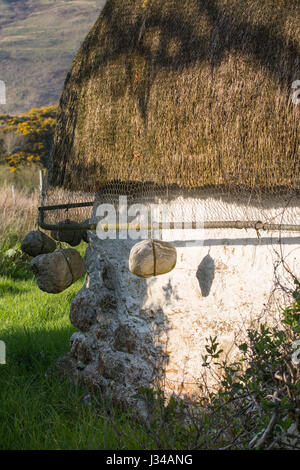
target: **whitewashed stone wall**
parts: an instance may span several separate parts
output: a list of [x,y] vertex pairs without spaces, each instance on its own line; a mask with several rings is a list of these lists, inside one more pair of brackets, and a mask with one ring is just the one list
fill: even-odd
[[[84,380],[88,385],[108,391],[119,401],[137,406],[135,396],[140,386],[160,385],[169,393],[173,391],[190,396],[197,393],[203,370],[201,357],[209,336],[217,336],[224,353],[234,356],[234,339],[242,340],[248,327],[260,321],[271,319],[273,313],[278,315],[280,302],[284,305],[282,288],[274,292],[278,280],[289,288],[293,288],[290,278],[280,261],[281,257],[296,276],[300,277],[300,233],[284,232],[261,232],[259,237],[255,230],[220,229],[216,230],[205,230],[202,242],[186,247],[182,231],[163,237],[173,239],[178,255],[177,267],[168,274],[146,279],[137,278],[128,271],[128,262],[130,250],[137,241],[129,240],[100,240],[95,233],[90,232],[85,260],[87,275],[85,285],[72,302],[70,320],[80,331],[71,337],[71,351],[66,359],[71,365],[74,375]],[[236,218],[287,223],[295,223],[300,220],[300,205],[295,205],[287,209],[278,204],[261,206],[239,204],[235,201],[224,203],[210,197],[205,197],[205,210],[228,218],[229,213],[236,214]],[[194,200],[185,199],[184,205],[186,213],[190,213]],[[95,203],[95,209],[102,199],[98,198]]]

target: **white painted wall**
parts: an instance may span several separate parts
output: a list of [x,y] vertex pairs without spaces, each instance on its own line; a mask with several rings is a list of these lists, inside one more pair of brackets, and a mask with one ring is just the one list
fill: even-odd
[[[179,232],[165,238],[172,239],[177,249],[178,259],[175,269],[168,274],[147,279],[139,279],[128,271],[128,262],[130,250],[137,241],[127,240],[100,240],[95,233],[90,233],[90,241],[85,260],[88,274],[86,284],[73,302],[71,318],[76,326],[80,326],[89,312],[94,311],[94,318],[75,339],[91,352],[92,359],[84,363],[80,360],[81,374],[88,380],[110,386],[124,397],[129,397],[139,386],[154,383],[159,370],[159,382],[167,390],[191,394],[196,391],[203,372],[201,356],[205,351],[206,340],[210,335],[217,336],[224,353],[233,353],[233,344],[235,339],[242,341],[248,327],[266,320],[271,321],[278,316],[285,301],[282,289],[276,290],[279,281],[289,289],[293,289],[292,279],[282,264],[282,259],[294,275],[300,277],[300,233],[284,232],[262,232],[259,237],[255,230],[220,229],[216,230],[204,230],[202,242],[190,246],[185,245],[186,234]],[[266,201],[259,206],[232,201],[222,202],[207,196],[204,200],[204,213],[211,217],[253,220],[269,221],[275,223],[295,223],[300,221],[300,205],[294,204],[287,208],[279,201],[270,206],[270,201]],[[102,298],[108,295],[116,298],[116,306],[107,312],[102,311]],[[203,198],[184,201],[185,214],[191,214],[192,206],[203,204]],[[116,339],[116,332],[125,329],[132,351],[124,339],[121,348]],[[103,280],[109,267],[110,289]],[[182,207],[182,200],[175,199],[174,204]],[[95,201],[94,214],[101,197]],[[99,324],[104,332],[99,335]]]

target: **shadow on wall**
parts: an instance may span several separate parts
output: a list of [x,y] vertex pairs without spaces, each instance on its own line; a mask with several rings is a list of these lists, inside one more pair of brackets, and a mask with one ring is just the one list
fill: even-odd
[[[247,245],[256,246],[269,246],[279,245],[277,246],[286,245],[295,245],[300,244],[300,236],[290,236],[288,237],[278,237],[274,238],[270,237],[252,238],[223,238],[215,239],[195,240],[191,240],[194,244],[198,243],[198,246],[243,246]],[[186,241],[177,240],[177,241],[172,242],[175,247],[182,247],[186,246]]]
[[215,275],[215,263],[213,259],[208,252],[208,254],[204,257],[199,266],[196,275],[200,287],[201,293],[203,297],[207,297],[209,296],[212,285]]

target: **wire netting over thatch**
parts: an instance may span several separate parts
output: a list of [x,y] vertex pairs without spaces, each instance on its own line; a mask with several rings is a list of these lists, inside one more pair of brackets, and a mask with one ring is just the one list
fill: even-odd
[[292,103],[292,82],[300,78],[300,5],[298,0],[275,2],[266,0],[108,0],[98,20],[87,37],[74,60],[72,68],[67,77],[60,103],[53,155],[52,184],[73,190],[96,191],[111,181],[148,181],[164,186],[172,184],[191,188],[207,186],[234,188],[252,188],[277,192],[281,188],[300,189],[299,138],[300,106]]
[[[227,188],[192,188],[188,190],[173,185],[166,187],[146,183],[119,182],[115,181],[110,184],[103,186],[97,194],[79,192],[62,189],[47,190],[44,201],[46,207],[40,211],[42,228],[53,230],[46,225],[54,225],[63,220],[67,219],[85,224],[91,223],[94,231],[105,213],[99,218],[95,217],[95,209],[101,204],[109,204],[114,206],[118,214],[114,223],[118,225],[124,223],[124,218],[119,218],[124,209],[121,195],[126,196],[127,212],[129,207],[140,207],[141,202],[147,210],[149,229],[149,236],[153,234],[154,224],[161,223],[175,223],[186,230],[189,223],[197,225],[191,228],[199,228],[197,224],[203,224],[203,228],[254,228],[258,230],[285,230],[300,231],[300,214],[299,191],[288,189],[276,194],[266,194],[257,190],[242,191],[238,188],[230,192]],[[126,223],[138,225],[141,221],[135,211],[127,213]],[[176,229],[173,235],[178,236]],[[152,213],[154,207],[156,212]]]

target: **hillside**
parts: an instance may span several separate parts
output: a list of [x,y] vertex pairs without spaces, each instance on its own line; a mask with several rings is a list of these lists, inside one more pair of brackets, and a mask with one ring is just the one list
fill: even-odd
[[74,56],[83,40],[98,16],[106,0],[0,0],[0,79],[6,83],[7,91],[7,105],[0,105],[0,113],[6,113],[15,114],[29,111],[33,107],[41,107],[55,104],[58,100],[67,73],[70,67]]

